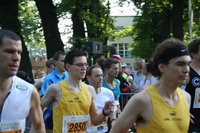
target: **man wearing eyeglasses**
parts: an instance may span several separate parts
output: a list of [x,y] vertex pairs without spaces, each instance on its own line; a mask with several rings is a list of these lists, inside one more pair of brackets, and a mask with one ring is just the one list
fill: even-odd
[[[45,93],[49,85],[50,86],[52,84],[57,83],[63,80],[66,80],[68,77],[68,73],[65,68],[64,65],[65,52],[61,51],[57,51],[54,55],[53,58],[53,62],[54,68],[51,73],[50,73],[45,77],[44,82],[41,89],[40,94],[40,95],[42,98]],[[48,133],[52,133],[53,126],[52,113],[52,105],[50,105],[46,110],[45,108],[44,115],[44,119],[46,131]]]
[[41,103],[41,107],[44,108],[49,105],[53,103],[53,124],[54,122],[53,131],[55,133],[66,133],[70,132],[77,133],[85,133],[88,127],[89,115],[93,124],[97,125],[101,123],[105,120],[107,116],[113,112],[114,108],[114,103],[111,101],[107,101],[101,113],[97,113],[96,100],[96,96],[95,91],[93,87],[82,82],[82,79],[85,78],[87,66],[87,62],[86,55],[82,50],[75,49],[69,52],[68,52],[65,58],[65,67],[69,73],[69,78],[66,80],[56,84],[49,86],[46,93],[42,99]]

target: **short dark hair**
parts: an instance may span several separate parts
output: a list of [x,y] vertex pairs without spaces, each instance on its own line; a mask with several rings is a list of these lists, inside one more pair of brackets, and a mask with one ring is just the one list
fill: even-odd
[[[164,40],[160,45],[159,44],[155,51],[153,55],[152,62],[149,64],[153,65],[154,68],[152,74],[155,76],[161,77],[162,73],[160,71],[158,67],[159,64],[165,64],[167,65],[172,58],[175,58],[179,56],[185,55],[189,55],[188,49],[187,48],[185,44],[181,41],[177,39],[171,38],[172,39],[168,39]],[[184,50],[184,52],[181,51]]]
[[117,60],[111,59],[110,58],[105,61],[105,65],[104,65],[106,69],[107,69],[111,68],[113,64],[118,64],[119,62]]
[[192,41],[190,43],[188,47],[191,57],[194,58],[192,57],[192,53],[193,53],[197,54],[200,47],[200,38],[197,38]]
[[2,29],[0,29],[0,45],[2,45],[2,42],[4,38],[7,38],[17,41],[21,40],[19,36],[14,32],[10,30]]
[[93,65],[88,68],[87,71],[86,75],[89,76],[93,75],[92,74],[92,70],[95,68],[100,68],[101,70],[101,66],[96,64],[97,65]]
[[104,72],[105,68],[105,61],[107,60],[103,59],[100,59],[100,58],[96,60],[97,65],[101,66],[101,68]]
[[145,65],[146,65],[146,68],[147,72],[151,73],[152,74],[154,70],[154,67],[152,62],[153,62],[151,58]]
[[69,63],[67,64],[73,64],[74,60],[75,57],[79,57],[84,56],[86,57],[86,53],[80,49],[75,49],[77,48],[73,49],[66,54],[64,62],[65,64]]
[[60,56],[61,55],[65,55],[67,54],[63,51],[59,50],[60,51],[55,52],[53,56],[53,60],[55,61],[59,61],[58,60]]
[[47,68],[51,68],[51,66],[53,63],[53,58],[49,58],[51,59],[47,60],[46,65]]

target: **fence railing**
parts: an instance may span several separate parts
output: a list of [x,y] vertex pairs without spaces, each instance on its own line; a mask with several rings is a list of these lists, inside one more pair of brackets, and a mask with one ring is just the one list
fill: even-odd
[[123,110],[125,106],[128,101],[134,94],[135,93],[121,93],[120,97],[120,101],[121,111]]

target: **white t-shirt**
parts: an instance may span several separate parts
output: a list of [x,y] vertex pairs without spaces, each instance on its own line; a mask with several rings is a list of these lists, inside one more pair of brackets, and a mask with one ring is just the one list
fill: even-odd
[[[114,95],[112,91],[104,87],[101,87],[101,89],[99,93],[97,94],[96,95],[96,103],[97,109],[99,114],[103,112],[102,111],[106,102],[109,101],[114,101]],[[108,129],[107,124],[107,120],[105,121],[101,124],[97,126],[92,126],[91,119],[88,124],[88,126],[87,133],[103,133],[107,132]],[[114,111],[118,110],[117,109],[116,104],[115,107]]]
[[135,89],[140,91],[145,89],[146,87],[150,85],[154,85],[158,82],[157,78],[151,75],[147,76],[143,76],[142,80],[140,81],[138,85],[134,84],[133,86]]
[[5,131],[14,131],[18,133],[22,132],[23,133],[25,129],[25,125],[26,117],[28,116],[30,109],[31,96],[33,91],[33,85],[21,79],[16,76],[13,76],[13,82],[9,93],[3,104],[3,107],[1,111],[0,109],[0,132]]

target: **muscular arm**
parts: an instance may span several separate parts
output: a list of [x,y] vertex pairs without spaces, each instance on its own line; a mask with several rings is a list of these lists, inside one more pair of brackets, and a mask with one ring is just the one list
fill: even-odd
[[182,91],[185,97],[187,105],[188,105],[188,109],[190,109],[191,103],[191,97],[189,93],[183,90]]
[[53,84],[49,86],[46,92],[41,101],[41,108],[43,109],[48,106],[54,102],[58,93],[59,84]]
[[37,91],[34,87],[33,92],[31,98],[31,105],[29,114],[29,118],[31,123],[31,133],[45,133],[45,129],[43,121],[42,111],[40,105],[40,99]]
[[[100,114],[97,113],[96,100],[96,94],[93,87],[89,86],[88,85],[88,90],[91,97],[91,101],[90,114],[91,120],[94,125],[97,125],[103,122],[105,119],[106,118],[102,113]],[[112,101],[108,101],[105,106],[104,109],[105,107],[105,111],[103,111],[107,114],[111,114],[113,112],[110,112],[111,109],[109,108],[113,108],[114,111],[114,104],[110,102]]]
[[39,92],[42,86],[43,82],[43,80],[42,79],[38,79],[34,84],[34,85],[36,88],[38,92]]
[[143,111],[147,108],[145,108],[146,106],[145,95],[142,91],[141,93],[139,93],[133,96],[129,101],[125,107],[125,108],[122,113],[121,113],[112,127],[110,131],[110,133],[127,133],[128,130],[138,118],[142,116]]

